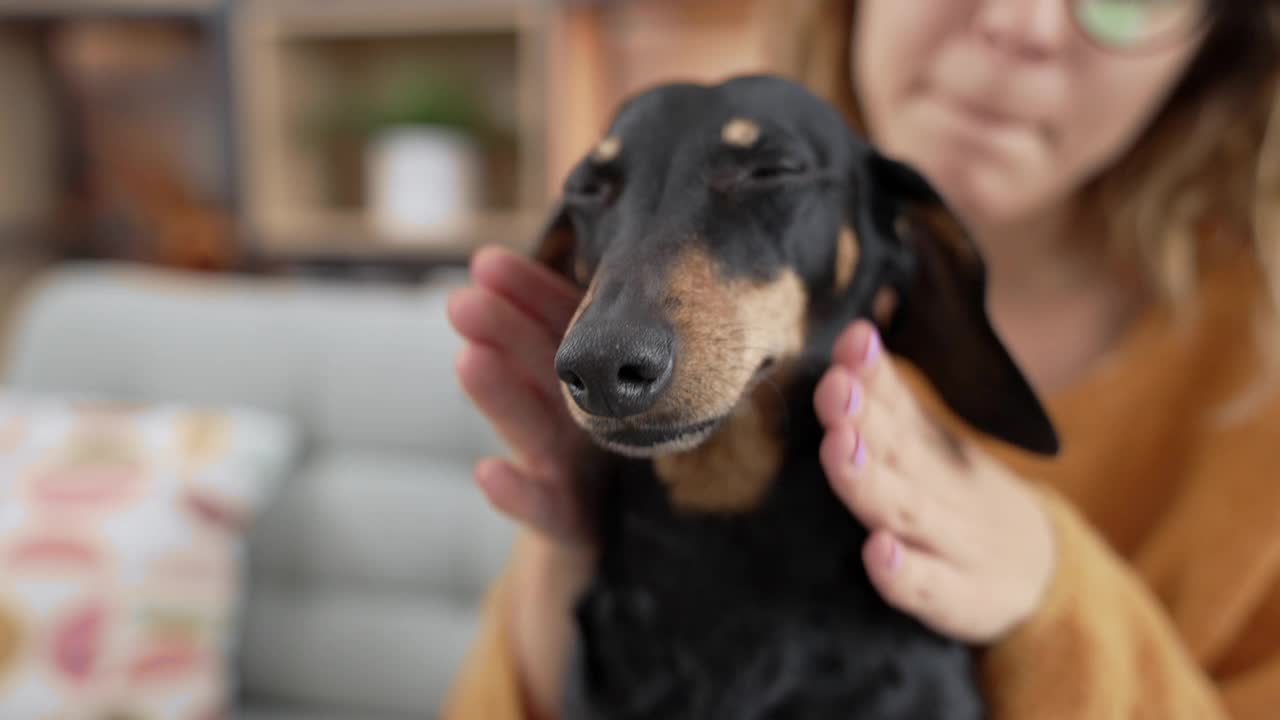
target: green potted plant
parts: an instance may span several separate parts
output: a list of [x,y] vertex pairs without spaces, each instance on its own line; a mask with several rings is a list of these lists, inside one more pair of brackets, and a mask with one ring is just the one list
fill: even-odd
[[479,205],[483,163],[481,146],[490,131],[479,98],[459,79],[440,71],[415,69],[401,73],[384,91],[355,106],[352,121],[364,140],[364,169],[370,222],[381,235],[393,240],[418,240],[439,229],[464,221]]

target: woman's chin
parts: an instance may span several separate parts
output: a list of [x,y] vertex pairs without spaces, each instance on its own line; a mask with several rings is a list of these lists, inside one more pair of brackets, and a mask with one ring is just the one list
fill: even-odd
[[945,161],[921,164],[921,170],[964,223],[973,229],[1017,226],[1020,219],[1033,215],[1041,205],[1039,193],[1034,193],[1034,182],[1025,180],[1005,167],[994,167],[981,161],[961,161],[951,162]]
[[1056,170],[1049,166],[1048,154],[1025,143],[994,144],[987,148],[972,147],[960,142],[947,142],[943,136],[903,131],[900,136],[886,138],[886,152],[916,167],[965,223],[973,227],[998,227],[1016,224],[1018,219],[1027,217],[1048,204],[1046,199],[1054,189],[1043,186],[1042,178],[1053,178]]

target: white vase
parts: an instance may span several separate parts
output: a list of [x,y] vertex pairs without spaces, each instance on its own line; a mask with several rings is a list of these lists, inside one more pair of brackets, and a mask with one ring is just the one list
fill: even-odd
[[476,210],[480,173],[480,158],[475,142],[462,132],[446,128],[426,126],[403,126],[383,131],[371,141],[366,160],[370,221],[381,236],[396,242],[430,242],[433,237],[444,238],[442,231],[459,226]]

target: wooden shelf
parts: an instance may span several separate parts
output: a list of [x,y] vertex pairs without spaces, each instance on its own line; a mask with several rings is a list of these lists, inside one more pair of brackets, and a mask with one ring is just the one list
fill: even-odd
[[54,212],[59,192],[58,181],[57,110],[48,70],[42,59],[38,38],[9,27],[0,27],[0,97],[4,98],[5,109],[0,112],[0,228],[28,227],[40,224]]
[[54,17],[73,15],[153,14],[158,15],[191,14],[203,14],[219,10],[223,0],[0,0],[0,17],[7,15]]
[[523,252],[530,249],[545,219],[543,215],[531,212],[492,213],[480,215],[452,226],[418,236],[392,238],[380,234],[358,213],[331,211],[314,213],[283,219],[264,229],[256,244],[260,253],[273,257],[320,255],[361,259],[432,256],[466,257],[483,245],[499,245]]
[[[592,0],[0,0],[0,95],[11,100],[0,114],[0,226],[27,227],[61,211],[64,152],[60,145],[56,81],[42,64],[41,35],[65,21],[93,18],[169,21],[200,40],[213,82],[198,93],[212,110],[199,113],[199,142],[180,142],[181,154],[204,186],[213,187],[247,254],[340,265],[419,266],[464,260],[480,245],[496,243],[528,251],[569,166],[596,141],[606,119],[622,98],[648,84],[671,79],[708,79],[757,67],[756,0],[645,0],[639,3]],[[317,141],[308,126],[318,109],[381,85],[398,68],[417,64],[466,77],[500,127],[501,141],[484,143],[485,193],[473,220],[403,243],[379,235],[365,219],[367,205],[362,148],[352,139]],[[111,47],[140,48],[155,56],[155,44],[126,42]],[[104,97],[116,87],[102,79],[94,88]],[[104,178],[114,171],[99,162]],[[148,84],[151,95],[169,97]]]
[[518,32],[530,22],[529,3],[524,0],[467,0],[463,3],[444,0],[338,0],[276,0],[275,2],[259,3],[249,10],[257,21],[270,22],[273,32],[283,37],[306,38],[448,34],[467,33]]
[[[244,231],[261,253],[295,252],[387,256],[428,252],[468,253],[476,244],[521,235],[546,204],[547,98],[543,0],[239,0],[232,18],[238,112],[240,175]],[[317,140],[303,130],[318,109],[369,91],[413,68],[427,68],[466,80],[505,139],[480,141],[485,193],[476,210],[477,220],[414,243],[393,243],[377,237],[363,220],[369,199],[364,172],[364,141],[358,138]]]
[[47,249],[47,239],[54,236],[58,230],[50,222],[41,220],[24,222],[0,221],[0,266],[15,257],[23,257],[39,254]]
[[58,231],[43,236],[50,253],[135,259],[180,264],[235,257],[234,238],[224,231],[234,210],[230,145],[223,120],[226,106],[217,18],[202,11],[222,8],[222,0],[99,0],[27,2],[0,0],[0,95],[7,99],[5,112],[0,112],[0,227],[53,227]]

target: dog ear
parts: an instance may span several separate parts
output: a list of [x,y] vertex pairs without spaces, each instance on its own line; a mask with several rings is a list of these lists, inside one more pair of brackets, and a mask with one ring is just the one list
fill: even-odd
[[910,167],[871,150],[857,168],[855,222],[859,235],[881,237],[892,250],[890,261],[899,271],[890,290],[896,297],[896,305],[883,321],[882,333],[887,349],[915,365],[937,390],[944,403],[978,430],[1033,452],[1050,455],[1058,451],[1058,437],[1042,403],[990,324],[986,309],[986,269],[977,246],[953,212],[923,177]]
[[577,256],[577,233],[569,213],[564,204],[558,202],[552,209],[537,236],[533,257],[537,261],[573,282],[579,282],[575,275],[575,263]]

